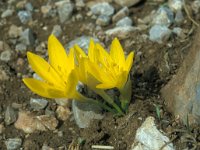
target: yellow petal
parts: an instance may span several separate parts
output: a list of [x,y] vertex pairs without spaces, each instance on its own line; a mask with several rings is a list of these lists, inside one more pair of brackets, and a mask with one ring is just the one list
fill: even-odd
[[128,73],[129,72],[131,68],[133,63],[134,53],[135,52],[131,52],[128,56],[125,63],[125,69]]
[[96,53],[95,48],[95,44],[93,40],[91,38],[88,52],[88,56],[90,60],[90,61],[95,62],[96,62],[96,58],[97,58],[95,51]]
[[102,65],[107,66],[109,65],[111,61],[112,61],[108,52],[98,43],[96,44],[96,48],[99,53],[98,60]]
[[116,37],[112,42],[110,50],[110,55],[115,63],[119,65],[121,68],[125,63],[125,57],[124,52],[120,43],[118,39]]
[[[66,63],[68,67],[67,72],[68,70],[68,74],[72,72],[71,71],[75,68],[74,57],[74,48],[70,48],[69,54],[66,62],[64,63]],[[66,76],[66,78],[67,78],[67,77]]]
[[65,71],[68,69],[68,66],[71,65],[66,63],[67,59],[67,54],[63,46],[62,45],[54,35],[53,34],[49,36],[48,43],[48,51],[50,63],[53,68],[61,75],[67,76],[68,75],[64,73],[66,73],[69,71]]
[[29,89],[35,93],[41,96],[48,98],[66,98],[66,93],[64,91],[57,89],[54,88],[56,87],[53,87],[46,83],[42,81],[37,80],[32,78],[24,78],[23,81]]
[[96,88],[101,89],[110,89],[114,87],[112,84],[104,83],[100,84],[99,83],[96,87]]
[[65,91],[68,97],[69,98],[73,98],[75,94],[77,82],[78,82],[78,78],[76,73],[74,69],[70,74],[69,74],[67,83],[66,84],[66,90]]
[[119,76],[118,74],[116,86],[118,89],[123,89],[124,86],[127,81],[128,76],[128,72],[127,71],[123,71]]
[[54,69],[54,68],[51,67],[44,59],[37,55],[30,52],[27,52],[27,55],[29,63],[34,71],[44,80],[48,82],[57,86],[61,85],[62,87],[62,81],[60,77]]
[[83,57],[87,57],[87,56],[83,50],[77,45],[74,46],[76,56],[79,58]]

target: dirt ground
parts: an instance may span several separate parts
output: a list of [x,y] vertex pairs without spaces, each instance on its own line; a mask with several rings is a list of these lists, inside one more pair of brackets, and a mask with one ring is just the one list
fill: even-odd
[[[160,90],[171,78],[174,75],[186,56],[191,45],[197,28],[185,14],[185,21],[180,27],[187,31],[187,37],[182,40],[176,36],[171,36],[169,40],[165,43],[161,44],[154,43],[148,40],[142,41],[140,35],[148,32],[146,31],[136,31],[130,38],[121,41],[124,48],[128,52],[134,49],[136,54],[134,64],[131,73],[131,77],[133,84],[133,92],[131,104],[127,115],[123,117],[115,117],[107,111],[103,120],[94,121],[89,128],[83,129],[78,128],[74,121],[60,121],[57,130],[62,131],[62,137],[56,131],[38,132],[30,134],[26,134],[22,131],[16,129],[13,124],[5,126],[5,130],[0,136],[0,149],[6,149],[4,141],[9,138],[19,137],[23,139],[22,147],[26,150],[38,150],[45,144],[55,149],[80,149],[87,150],[91,149],[91,145],[110,145],[114,146],[115,150],[129,150],[133,142],[136,131],[142,124],[146,117],[151,116],[155,117],[158,128],[164,131],[173,143],[177,150],[190,149],[200,149],[197,145],[200,141],[200,131],[198,127],[188,127],[179,122],[166,110],[164,101],[160,95]],[[0,69],[5,70],[9,80],[0,80],[0,123],[4,123],[4,114],[6,107],[15,103],[23,105],[20,109],[32,111],[30,107],[30,97],[38,97],[29,90],[22,82],[22,77],[31,75],[30,69],[27,62],[26,53],[15,51],[15,45],[8,36],[8,32],[10,25],[14,24],[18,26],[28,27],[33,30],[38,42],[46,41],[52,30],[53,26],[59,22],[58,17],[49,19],[40,17],[40,13],[34,13],[33,17],[36,21],[29,25],[22,25],[19,20],[16,13],[12,16],[7,18],[5,24],[1,25],[0,30],[0,40],[7,43],[13,52],[12,59],[8,62],[0,61]],[[82,13],[84,17],[83,20],[64,24],[61,25],[63,31],[60,39],[61,43],[65,44],[70,41],[81,35],[89,35],[96,34],[98,37],[98,33],[90,33],[85,27],[90,23],[96,24],[94,20],[86,16],[87,9],[77,10],[73,14]],[[136,25],[139,18],[143,18],[149,14],[152,10],[156,10],[162,3],[157,2],[153,3],[147,1],[130,8],[130,16]],[[46,4],[46,0],[30,0],[34,8],[40,9],[41,6]],[[7,1],[0,1],[0,13],[8,7]],[[110,43],[111,39],[100,37],[100,39],[107,47]],[[29,50],[41,55],[46,53],[46,49],[39,52],[35,52],[35,46],[28,48]],[[50,100],[48,106],[51,110],[55,110],[57,106],[54,102]],[[191,17],[199,24],[200,15],[191,14]],[[156,111],[156,106],[159,106],[162,118],[158,118]],[[33,112],[37,114],[44,114],[44,110],[40,112]],[[46,30],[41,29],[45,26],[49,28]],[[190,0],[186,3],[190,7]],[[111,24],[104,29],[109,28],[113,25]],[[120,8],[116,6],[117,10]]]

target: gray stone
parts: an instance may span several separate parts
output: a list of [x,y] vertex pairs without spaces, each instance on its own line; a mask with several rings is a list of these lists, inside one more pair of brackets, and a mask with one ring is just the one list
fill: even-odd
[[124,17],[126,18],[123,18],[116,23],[116,26],[119,27],[128,26],[132,26],[133,22],[129,17]]
[[9,29],[8,34],[10,38],[15,38],[19,37],[22,32],[22,27],[18,27],[14,25],[11,25]]
[[10,50],[6,50],[2,52],[0,56],[0,60],[7,62],[11,60],[12,52]]
[[101,26],[105,26],[109,25],[111,18],[109,16],[105,15],[101,15],[97,18],[96,23],[96,24]]
[[152,27],[151,28],[149,32],[149,38],[151,41],[161,43],[159,44],[163,43],[163,42],[168,40],[171,34],[171,30],[166,27],[166,26],[159,25],[155,25]]
[[31,46],[35,44],[35,38],[31,29],[28,28],[26,29],[21,33],[20,38],[19,40],[21,40],[19,41],[26,45],[28,46],[31,45]]
[[25,6],[26,10],[32,12],[33,11],[33,7],[31,3],[29,2],[25,4]]
[[177,73],[161,91],[162,96],[164,99],[166,103],[167,107],[170,112],[174,114],[174,116],[187,125],[188,120],[190,125],[191,124],[196,124],[200,125],[200,72],[200,60],[200,31],[198,28],[196,35],[194,39],[193,44],[189,51],[188,55],[185,59]]
[[124,6],[122,7],[127,6],[128,7],[133,6],[139,3],[141,0],[114,0],[114,2],[121,6]]
[[44,99],[40,99],[32,98],[30,100],[30,105],[32,109],[33,107],[33,109],[38,111],[39,110],[43,109],[47,106],[48,102],[48,101]]
[[114,14],[114,7],[108,3],[106,2],[101,2],[103,3],[98,3],[92,6],[91,5],[91,9],[90,7],[92,13],[95,15],[105,15],[110,16]]
[[65,48],[68,52],[69,48],[70,48],[74,46],[75,44],[79,45],[87,54],[89,45],[91,39],[92,39],[96,42],[100,42],[99,41],[97,38],[86,36],[82,36],[78,38],[77,38],[74,40],[73,40],[66,45],[65,44]]
[[22,144],[22,139],[20,138],[10,138],[6,140],[5,143],[7,150],[16,150],[20,148]]
[[17,120],[17,114],[15,110],[10,106],[7,106],[5,113],[5,117],[4,122],[5,120],[6,125],[9,125],[13,123]]
[[63,1],[56,2],[57,10],[59,15],[59,19],[61,23],[63,23],[71,18],[74,7],[74,6],[71,2],[67,0],[63,0]]
[[156,13],[152,22],[152,24],[155,24],[153,25],[157,24],[167,26],[167,27],[171,25],[174,21],[174,17],[173,13],[169,8],[165,7],[160,7]]
[[25,44],[21,43],[20,43],[16,45],[15,48],[16,51],[25,52],[27,50],[27,46]]
[[106,35],[110,36],[111,37],[118,37],[120,39],[126,39],[130,37],[132,33],[136,31],[137,30],[139,30],[135,27],[129,26],[125,26],[121,27],[116,27],[112,29],[107,30],[105,31]]
[[1,18],[5,18],[13,15],[14,11],[15,10],[9,9],[5,10],[1,15]]
[[184,1],[182,0],[169,0],[168,2],[168,6],[171,7],[169,8],[175,12],[182,10],[182,9],[184,5]]
[[62,30],[60,25],[54,25],[52,32],[52,34],[53,34],[57,37],[58,37],[62,34]]
[[178,10],[176,13],[175,18],[175,22],[176,24],[180,24],[183,23],[184,19],[185,19],[183,15],[182,10]]
[[75,121],[76,121],[76,123],[79,127],[80,128],[85,128],[89,127],[90,124],[92,120],[97,119],[98,119],[98,120],[103,118],[104,117],[101,113],[101,108],[100,108],[97,106],[93,104],[89,103],[82,103],[75,100],[73,100],[72,103],[72,109]]
[[[155,118],[151,117],[148,117],[144,122],[139,129],[137,129],[134,143],[133,144],[131,150],[158,150],[164,145],[168,142],[170,141],[168,137],[164,136],[156,127],[155,123],[154,122]],[[163,149],[164,150],[175,150],[172,143],[168,143]]]
[[126,16],[130,15],[129,14],[129,10],[128,7],[124,7],[118,11],[114,16],[113,14],[112,20],[113,22],[117,22],[118,21]]
[[20,18],[21,23],[25,24],[29,22],[32,18],[32,14],[28,11],[19,11],[18,14],[19,20]]

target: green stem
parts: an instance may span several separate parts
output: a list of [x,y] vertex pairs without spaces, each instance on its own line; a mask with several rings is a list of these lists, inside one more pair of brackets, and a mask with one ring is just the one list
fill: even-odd
[[130,77],[129,77],[127,81],[127,82],[123,88],[124,89],[119,89],[120,93],[120,97],[119,97],[121,104],[121,108],[126,112],[127,112],[128,106],[131,100],[132,91],[132,87]]
[[84,102],[91,103],[97,105],[105,110],[109,111],[110,112],[115,113],[115,111],[105,104],[104,104],[97,100],[90,98],[84,96],[78,92],[75,94],[75,99],[82,101],[80,102]]
[[121,109],[114,101],[104,90],[94,89],[93,89],[96,93],[100,95],[108,104],[112,105],[115,109],[120,115],[124,115],[123,111]]

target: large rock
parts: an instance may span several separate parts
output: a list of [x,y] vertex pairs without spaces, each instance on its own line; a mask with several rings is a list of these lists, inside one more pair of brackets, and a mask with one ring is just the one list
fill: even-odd
[[[155,124],[154,121],[155,119],[152,117],[148,117],[144,122],[142,125],[136,132],[135,140],[132,146],[131,150],[159,150],[164,145],[168,142],[169,142],[169,138],[162,133],[157,129]],[[171,143],[170,143],[161,149],[165,150],[174,150],[173,144]]]
[[178,72],[171,80],[161,91],[162,95],[166,102],[166,104],[170,112],[171,112],[178,118],[185,123],[186,123],[188,119],[190,124],[200,124],[200,28],[197,32],[193,45],[189,51],[188,55],[184,61]]

